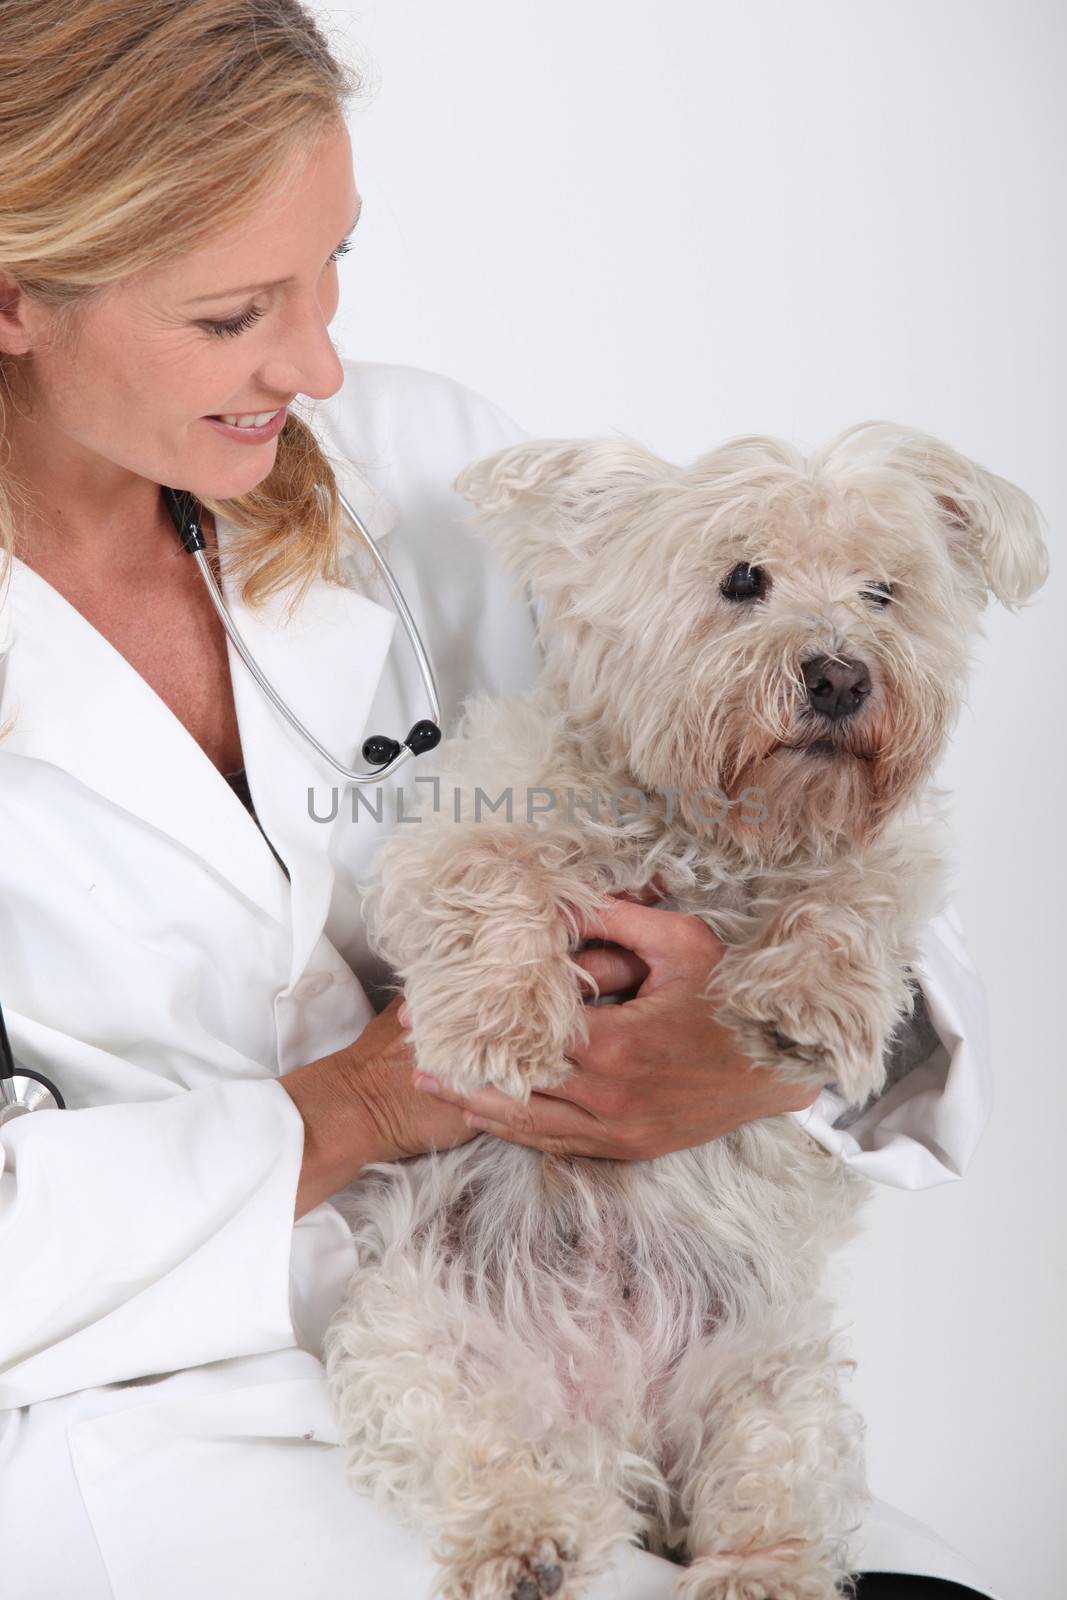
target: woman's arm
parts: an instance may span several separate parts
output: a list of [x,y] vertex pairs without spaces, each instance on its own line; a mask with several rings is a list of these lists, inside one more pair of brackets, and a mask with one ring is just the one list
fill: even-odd
[[411,1044],[398,1019],[399,995],[367,1025],[355,1045],[284,1075],[280,1082],[300,1112],[305,1131],[303,1157],[296,1194],[296,1219],[352,1182],[369,1162],[389,1161],[466,1142],[475,1135],[458,1111],[416,1094],[411,1083],[415,1062]]

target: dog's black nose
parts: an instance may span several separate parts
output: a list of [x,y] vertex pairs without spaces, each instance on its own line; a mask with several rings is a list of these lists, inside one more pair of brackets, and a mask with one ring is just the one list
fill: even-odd
[[812,709],[834,720],[840,720],[852,715],[859,710],[870,691],[871,685],[868,669],[862,662],[846,658],[835,659],[819,655],[803,664],[801,670]]

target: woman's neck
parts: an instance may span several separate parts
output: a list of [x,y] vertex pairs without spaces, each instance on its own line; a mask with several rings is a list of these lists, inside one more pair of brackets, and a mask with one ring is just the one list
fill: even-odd
[[[57,575],[73,578],[107,574],[109,582],[131,587],[150,586],[180,547],[176,530],[156,485],[154,495],[147,494],[138,516],[125,507],[123,513],[95,526],[82,521],[75,525],[65,521],[59,512],[50,520],[37,506],[28,514],[16,507],[15,555],[26,565],[46,577]],[[214,518],[205,510],[201,523],[210,549],[214,547]]]

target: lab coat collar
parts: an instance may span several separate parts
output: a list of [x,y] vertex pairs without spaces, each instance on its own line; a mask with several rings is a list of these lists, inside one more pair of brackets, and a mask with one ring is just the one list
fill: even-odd
[[377,543],[391,533],[399,520],[400,512],[377,488],[367,477],[356,469],[351,462],[331,449],[321,434],[319,440],[320,449],[332,467],[338,484],[361,518],[373,540]]
[[[106,800],[170,836],[196,859],[190,864],[222,876],[266,915],[293,926],[293,978],[298,977],[318,938],[329,907],[333,877],[323,829],[308,816],[307,788],[341,780],[291,730],[258,689],[232,645],[227,646],[248,783],[263,828],[290,871],[291,888],[258,826],[192,736],[125,658],[55,589],[16,557],[0,608],[0,731],[0,755],[30,757],[56,766]],[[284,613],[290,591],[273,597],[261,612],[251,612],[224,577],[223,587],[234,621],[267,676],[319,740],[346,765],[354,764],[397,620],[393,612],[357,589],[315,580],[289,623]],[[376,541],[390,533],[400,514],[351,464],[333,462],[342,487]],[[227,518],[216,518],[219,547],[224,554],[234,530]],[[72,789],[68,824],[76,829],[79,795]],[[365,550],[356,570],[365,572],[371,559]]]

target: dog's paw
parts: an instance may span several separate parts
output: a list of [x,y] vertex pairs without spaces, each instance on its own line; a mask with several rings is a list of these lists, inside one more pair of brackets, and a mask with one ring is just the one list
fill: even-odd
[[405,989],[417,1066],[460,1094],[470,1094],[488,1085],[516,1099],[525,1100],[532,1090],[558,1087],[574,1068],[564,1055],[564,1042],[571,1035],[562,1017],[580,1013],[580,1002],[574,982],[561,1001],[561,986],[545,980],[545,975],[532,972],[519,976],[499,971],[479,986],[451,994],[445,1003],[422,995],[417,989]]
[[580,1590],[572,1582],[578,1575],[576,1551],[545,1537],[528,1553],[493,1556],[463,1570],[453,1569],[439,1591],[443,1600],[578,1600]]
[[748,1551],[742,1555],[727,1552],[697,1556],[681,1576],[675,1590],[676,1600],[842,1600],[832,1569],[800,1540],[789,1540],[771,1549]]
[[545,1481],[544,1477],[502,1479],[497,1473],[498,1487],[479,1518],[450,1529],[448,1537],[437,1544],[433,1554],[443,1570],[436,1593],[443,1600],[583,1600],[590,1586],[608,1570],[619,1546],[632,1540],[634,1517],[630,1506],[590,1484]]
[[727,1021],[737,1036],[744,1054],[757,1065],[772,1068],[779,1076],[810,1087],[833,1083],[849,1105],[864,1103],[884,1079],[883,1045],[864,1036],[863,1030],[844,1023],[832,1007],[807,1007],[803,1015],[756,1018],[719,1013],[720,1020]]
[[528,941],[536,947],[520,959],[517,950],[512,961],[502,960],[495,948],[484,961],[467,959],[460,965],[441,960],[405,980],[405,998],[411,1020],[412,1039],[419,1068],[463,1095],[489,1085],[517,1099],[526,1099],[532,1090],[558,1087],[574,1068],[564,1050],[575,1034],[583,1014],[582,994],[566,949],[548,948],[548,938]]
[[863,1104],[885,1080],[885,1048],[897,1007],[881,974],[850,966],[845,973],[828,972],[822,982],[799,983],[796,957],[763,948],[727,966],[727,956],[716,973],[716,1013],[719,1021],[732,1029],[744,1054],[756,1065],[770,1068],[787,1080],[811,1087],[832,1082],[849,1105]]

